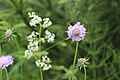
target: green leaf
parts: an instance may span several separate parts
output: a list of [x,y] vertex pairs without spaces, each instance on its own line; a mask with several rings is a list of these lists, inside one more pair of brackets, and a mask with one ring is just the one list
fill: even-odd
[[10,25],[8,22],[4,21],[0,21],[0,29],[2,30],[6,30],[12,27]]
[[16,29],[21,28],[27,26],[23,23],[19,23],[15,25],[14,25],[13,29]]

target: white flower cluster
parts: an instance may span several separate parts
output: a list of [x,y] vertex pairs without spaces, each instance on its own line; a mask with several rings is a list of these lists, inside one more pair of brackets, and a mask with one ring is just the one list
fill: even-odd
[[43,18],[43,20],[42,19],[42,18],[36,15],[35,12],[30,12],[32,13],[29,12],[28,14],[30,18],[32,18],[30,22],[29,21],[30,26],[37,26],[37,24],[39,24],[43,21],[43,26],[42,24],[43,28],[49,27],[48,26],[52,25],[52,23],[49,18]]
[[46,36],[45,34],[45,40],[46,38],[48,43],[49,41],[49,43],[54,41],[55,36],[52,32],[51,34],[47,29],[45,32]]
[[30,22],[29,21],[30,26],[36,26],[36,24],[38,24],[42,22],[42,18],[36,15],[35,12],[30,13],[30,11],[28,14],[30,18],[32,18]]
[[28,37],[29,45],[28,43],[28,47],[27,45],[28,50],[25,50],[25,58],[26,56],[28,60],[33,54],[33,52],[35,52],[39,50],[39,48],[38,43],[39,43],[37,39],[37,36],[40,34],[37,32],[33,31]]
[[49,18],[44,18],[43,21],[43,27],[45,28],[51,25],[52,25],[52,23]]
[[42,43],[46,43],[45,42],[46,39],[48,43],[52,43],[54,40],[55,36],[56,35],[52,33],[47,30],[45,32],[45,37],[43,38],[41,38]]
[[38,60],[35,62],[37,67],[40,67],[44,70],[42,71],[48,70],[52,67],[50,63],[51,63],[50,57],[49,59],[47,56],[42,56],[42,60]]

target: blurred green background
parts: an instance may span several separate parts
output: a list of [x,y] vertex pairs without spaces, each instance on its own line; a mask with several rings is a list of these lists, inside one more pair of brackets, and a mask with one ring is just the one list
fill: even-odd
[[[20,56],[18,52],[15,44],[14,41],[12,41],[8,42],[8,39],[3,39],[5,30],[11,28],[9,27],[14,28],[14,33],[18,36],[17,39],[19,43],[22,55],[24,56],[24,50],[25,50],[28,43],[27,38],[28,35],[34,30],[38,31],[38,27],[30,27],[29,23],[30,19],[28,17],[27,13],[30,12],[34,11],[38,15],[42,17],[42,18],[47,17],[49,17],[53,23],[53,25],[47,28],[51,31],[55,33],[56,34],[56,38],[54,43],[50,44],[46,43],[43,47],[43,50],[44,49],[54,44],[63,39],[67,38],[67,33],[65,32],[70,24],[74,24],[79,21],[86,27],[87,31],[87,33],[85,37],[85,40],[80,42],[79,47],[79,49],[78,58],[83,57],[88,57],[90,58],[89,63],[90,63],[87,68],[87,80],[120,80],[120,0],[0,0],[0,41],[2,53],[3,55],[7,55],[9,54],[13,56],[14,56],[14,64],[8,68],[10,80],[20,80],[20,72],[19,74],[20,68],[19,70],[20,63],[19,58]],[[51,59],[53,68],[47,71],[43,72],[44,76],[44,80],[68,80],[67,78],[71,76],[72,75],[70,69],[72,62],[73,64],[73,60],[75,49],[75,42],[71,43],[71,40],[69,40],[64,42],[49,50],[49,56]],[[25,58],[22,59],[23,65],[23,80],[39,80],[39,68],[37,68],[35,64],[33,59],[28,60]],[[77,80],[83,80],[84,75],[84,71],[82,70],[77,70],[75,75],[76,75]],[[5,73],[3,70],[3,80],[5,80]],[[64,69],[68,69],[65,72]]]

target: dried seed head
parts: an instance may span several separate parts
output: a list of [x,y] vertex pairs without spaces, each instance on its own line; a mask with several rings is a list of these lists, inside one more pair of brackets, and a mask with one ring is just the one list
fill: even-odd
[[9,30],[6,30],[5,35],[6,37],[10,37],[12,34],[13,33],[11,29],[7,29]]
[[86,58],[79,58],[78,61],[78,65],[84,64],[86,60],[84,59]]
[[80,71],[82,67],[87,67],[87,63],[88,64],[90,63],[86,62],[90,59],[88,58],[79,58],[78,60],[77,67],[80,67]]

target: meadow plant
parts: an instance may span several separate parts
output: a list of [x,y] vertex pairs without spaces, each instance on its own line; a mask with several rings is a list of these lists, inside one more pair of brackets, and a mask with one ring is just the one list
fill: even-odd
[[[10,24],[8,27],[9,28],[4,29],[6,30],[4,33],[4,38],[2,39],[6,39],[10,42],[9,43],[13,41],[16,45],[18,52],[20,56],[19,58],[20,62],[20,80],[22,80],[22,60],[21,55],[22,57],[20,47],[17,40],[17,36],[18,35],[14,34],[14,28],[11,28]],[[6,22],[6,24],[7,24],[7,23]],[[1,51],[1,53],[2,53],[2,52]]]
[[13,63],[13,59],[14,59],[12,56],[8,55],[6,56],[1,56],[0,59],[0,68],[4,69],[10,65],[14,64]]
[[1,56],[0,59],[0,67],[1,69],[5,69],[6,74],[6,78],[8,78],[5,80],[9,80],[8,71],[7,72],[7,67],[13,64],[13,60],[14,58],[12,56],[8,55],[6,56]]
[[[76,49],[74,57],[74,60],[72,66],[72,71],[70,71],[66,69],[66,71],[68,74],[68,75],[72,74],[74,75],[75,70],[75,66],[80,67],[80,71],[81,70],[82,66],[83,68],[84,66],[85,76],[84,80],[86,80],[86,70],[85,68],[88,67],[84,64],[88,64],[88,59],[84,58],[82,58],[78,59],[78,63],[76,65],[76,61],[78,52],[78,49],[79,43],[82,39],[83,41],[86,34],[86,30],[83,25],[82,26],[80,22],[78,22],[74,25],[72,26],[71,24],[68,28],[68,32],[67,30],[68,37],[45,49],[44,50],[42,46],[46,43],[46,44],[49,43],[53,43],[55,39],[55,34],[51,32],[48,29],[47,31],[47,27],[51,26],[52,25],[52,21],[48,18],[43,18],[43,19],[37,15],[36,16],[35,12],[29,12],[28,15],[30,19],[29,25],[32,27],[39,28],[39,30],[37,31],[33,30],[30,35],[29,34],[27,38],[28,42],[27,48],[24,52],[24,57],[26,57],[29,61],[32,58],[34,58],[35,61],[34,62],[36,65],[40,70],[40,80],[43,80],[43,71],[50,70],[48,69],[52,68],[51,62],[52,62],[50,58],[49,59],[48,54],[47,50],[48,50],[59,44],[64,41],[70,39],[72,39],[72,42],[76,41]],[[22,56],[21,52],[20,47],[17,40],[17,35],[15,35],[13,29],[10,29],[10,28],[6,30],[5,34],[5,38],[9,38],[13,40],[15,43],[18,50],[20,56]],[[3,69],[7,67],[13,63],[13,58],[10,56],[2,56],[0,59],[1,63],[0,61],[0,67]],[[22,75],[23,77],[22,70],[23,72],[22,68],[23,62],[22,64],[22,59],[21,57],[19,58],[20,62],[20,74],[21,74],[20,76],[20,80],[22,80]],[[71,76],[70,80],[74,80],[75,77],[73,76]],[[2,62],[3,58],[6,63],[5,64]],[[8,76],[7,79],[9,79]]]
[[[118,16],[120,16],[120,12],[119,8],[120,2],[119,0],[79,0],[0,0],[0,57],[0,80],[44,80],[101,80],[120,80],[120,66],[119,68],[120,60],[120,45],[118,44],[120,41],[119,35],[120,37],[120,20]],[[34,12],[30,12],[34,10],[38,12],[36,13],[40,13],[40,17]],[[89,59],[89,55],[90,57],[90,65],[88,65]],[[78,22],[82,20],[82,23]],[[112,15],[114,11],[114,16]],[[48,17],[41,18],[45,16]],[[68,27],[69,24],[72,24]],[[67,33],[64,32],[67,30]],[[63,42],[67,40],[67,42]],[[84,27],[83,22],[85,25]]]
[[79,23],[81,22],[77,22],[74,26],[70,25],[68,28],[68,31],[67,32],[70,39],[71,37],[72,41],[79,41],[83,40],[86,32],[86,29],[83,27],[84,26]]
[[44,35],[46,36],[42,36],[43,32],[41,32],[49,26],[53,24],[52,23],[49,18],[43,18],[43,19],[35,14],[35,12],[31,12],[31,13],[29,12],[28,14],[31,19],[29,23],[31,26],[36,27],[39,25],[39,32],[34,31],[29,35],[27,39],[28,39],[29,43],[27,46],[27,50],[25,50],[25,57],[28,59],[32,58],[31,57],[35,58],[35,62],[36,66],[40,68],[40,80],[43,80],[43,76],[42,71],[43,69],[43,71],[48,70],[53,67],[51,66],[50,62],[51,64],[51,62],[50,58],[49,58],[46,53],[45,55],[42,49],[42,44],[45,44],[46,42],[51,43],[54,41],[55,36],[56,35],[47,30],[45,30]]
[[89,64],[87,61],[90,59],[88,58],[79,58],[77,63],[77,67],[79,67],[81,71],[82,66],[84,69],[84,80],[86,80],[86,70],[87,64]]
[[[79,41],[84,40],[85,34],[86,34],[86,30],[83,26],[83,24],[82,26],[80,22],[77,22],[73,27],[71,24],[68,28],[68,31],[67,32],[70,39],[71,37],[72,41],[76,41],[76,49],[74,57],[74,59],[72,67],[73,72],[74,74],[75,64],[76,66],[76,61],[78,53],[78,49]],[[84,64],[88,62],[85,62],[89,60],[87,59],[83,58],[79,58],[81,59],[78,59],[78,61],[77,65],[80,66],[80,70],[83,64],[85,72],[85,76],[84,80],[86,80],[86,71],[85,67],[87,66]],[[72,80],[74,80],[74,76],[72,76]]]

